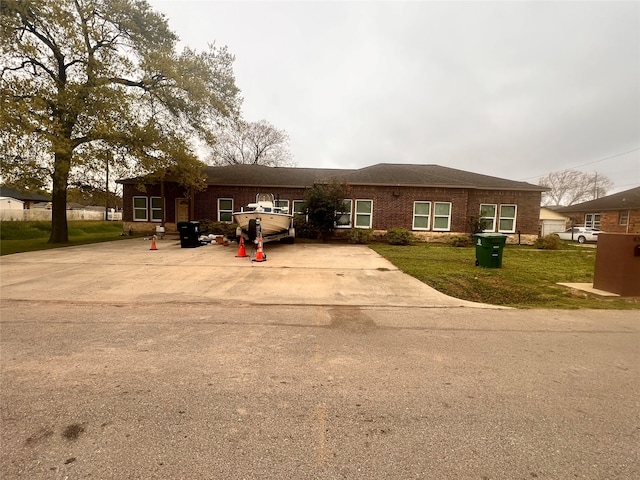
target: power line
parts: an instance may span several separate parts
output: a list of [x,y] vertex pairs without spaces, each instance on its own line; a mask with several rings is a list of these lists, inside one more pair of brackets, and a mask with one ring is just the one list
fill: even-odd
[[[636,149],[604,158],[568,168],[569,169],[573,169],[582,167],[590,165],[621,156],[638,151],[640,148],[636,148]],[[555,171],[549,172],[545,174],[537,175],[521,179],[519,180],[528,180],[534,178],[538,178],[542,176],[547,175],[551,173],[558,172],[563,170],[557,170]],[[568,169],[563,169],[564,171]]]

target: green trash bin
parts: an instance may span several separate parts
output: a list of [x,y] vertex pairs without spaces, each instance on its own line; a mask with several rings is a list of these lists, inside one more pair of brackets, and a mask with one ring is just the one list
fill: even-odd
[[476,249],[476,266],[480,266],[490,268],[501,268],[503,249],[506,243],[507,235],[494,233],[480,233],[474,234],[474,238]]

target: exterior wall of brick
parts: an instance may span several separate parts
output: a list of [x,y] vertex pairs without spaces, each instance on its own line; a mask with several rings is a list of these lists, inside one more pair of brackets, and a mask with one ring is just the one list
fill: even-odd
[[248,204],[256,201],[256,193],[272,194],[281,200],[288,200],[290,208],[292,208],[294,200],[303,200],[304,194],[304,188],[243,187],[233,186],[211,186],[204,192],[200,192],[195,195],[195,215],[196,219],[205,219],[217,221],[218,217],[218,199],[233,199],[233,209],[237,211]]
[[515,230],[528,235],[538,235],[540,228],[540,214],[541,192],[517,191],[491,191],[473,190],[470,196],[468,211],[469,216],[478,217],[480,212],[480,204],[488,204],[503,205],[517,205],[517,214]]
[[[140,189],[136,185],[126,184],[123,187],[123,220],[129,222],[133,222],[133,197],[140,196],[149,198],[154,197],[161,197],[162,187],[158,184],[145,185],[144,189]],[[165,217],[167,222],[175,222],[176,202],[176,198],[185,198],[187,195],[183,188],[174,183],[165,183],[164,189],[165,199],[164,208],[165,206]]]
[[[451,224],[449,232],[423,232],[434,238],[449,234],[463,234],[469,232],[469,218],[479,216],[480,204],[517,205],[516,231],[520,231],[521,235],[536,237],[539,232],[539,220],[541,193],[524,191],[496,191],[455,188],[374,186],[352,185],[350,195],[355,211],[355,200],[373,200],[372,226],[373,230],[385,230],[396,227],[412,230],[414,205],[416,201],[431,202],[432,210],[435,202],[451,202]],[[233,209],[238,210],[249,203],[255,202],[256,193],[271,193],[283,200],[288,200],[291,208],[294,200],[303,200],[305,188],[292,188],[249,186],[210,186],[206,191],[196,193],[194,197],[194,220],[202,220],[206,219],[214,221],[218,220],[218,199],[233,199]],[[152,232],[157,222],[133,222],[133,196],[160,197],[160,185],[148,185],[143,192],[131,184],[123,184],[124,205],[123,210],[123,219],[125,223],[125,231]],[[187,197],[185,190],[175,184],[166,183],[165,188],[166,227],[168,231],[176,228],[176,199]]]
[[468,191],[464,189],[428,188],[406,187],[381,187],[351,186],[351,197],[355,205],[355,200],[373,200],[373,229],[384,230],[391,228],[403,228],[412,229],[414,205],[415,201],[430,202],[448,202],[452,203],[451,222],[451,230],[464,232],[467,228],[466,219]]
[[[585,224],[585,214],[600,213],[600,230],[612,233],[640,233],[640,209],[633,209],[623,211],[616,210],[608,211],[586,211],[566,213],[570,218],[570,222],[577,226],[581,226]],[[627,213],[627,224],[621,224],[621,217],[623,213]]]

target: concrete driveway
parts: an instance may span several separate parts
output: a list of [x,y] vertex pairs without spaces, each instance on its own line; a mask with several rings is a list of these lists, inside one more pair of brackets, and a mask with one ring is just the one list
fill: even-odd
[[[444,295],[400,271],[384,258],[363,245],[305,244],[288,245],[273,243],[264,244],[267,262],[253,262],[248,258],[236,258],[237,246],[212,245],[195,248],[181,248],[179,242],[173,239],[157,240],[157,250],[150,250],[151,241],[140,239],[127,240],[5,256],[0,258],[2,269],[0,284],[3,299],[59,300],[85,302],[132,303],[200,302],[241,305],[330,305],[499,308],[457,299]],[[251,245],[246,252],[253,257]]]
[[575,478],[609,480],[640,478],[638,411],[640,325],[636,311],[495,309],[446,297],[405,275],[363,245],[266,245],[267,262],[256,264],[235,257],[236,247],[213,246],[181,250],[174,240],[159,241],[157,251],[149,251],[149,241],[131,240],[1,257],[0,348],[0,478],[5,479],[349,479],[454,479],[491,480]]

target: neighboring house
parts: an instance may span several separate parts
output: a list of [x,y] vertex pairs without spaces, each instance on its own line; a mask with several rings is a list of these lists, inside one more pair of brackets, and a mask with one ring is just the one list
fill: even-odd
[[[23,221],[23,220],[44,221],[51,221],[51,198],[42,195],[25,192],[21,192],[11,188],[5,187],[0,187],[0,220]],[[67,220],[71,221],[78,220],[105,220],[105,206],[84,206],[77,203],[67,203]],[[122,213],[111,208],[107,213],[107,220],[122,221]]]
[[38,217],[40,205],[48,205],[51,199],[43,195],[26,192],[22,192],[5,186],[0,186],[0,221],[19,221],[32,219],[33,216]]
[[51,202],[51,198],[49,197],[34,193],[27,192],[23,192],[4,186],[0,186],[0,197],[7,197],[22,201],[23,203],[23,209],[30,209],[35,208],[38,204],[47,203]]
[[15,198],[11,197],[0,197],[0,221],[8,221],[23,220],[24,202]]
[[412,230],[418,237],[423,239],[469,233],[470,219],[482,217],[489,226],[488,230],[512,235],[512,241],[532,242],[539,234],[541,192],[547,190],[545,187],[434,165],[377,164],[359,169],[325,169],[270,167],[251,165],[235,165],[205,168],[207,190],[191,195],[176,183],[167,178],[163,183],[145,183],[140,179],[122,180],[124,205],[123,210],[124,229],[144,232],[153,231],[158,223],[164,223],[169,231],[175,229],[177,222],[195,220],[232,221],[231,213],[254,201],[257,193],[273,193],[280,204],[297,213],[302,212],[305,191],[315,184],[336,180],[346,182],[350,188],[350,198],[345,199],[339,228],[368,228],[382,232],[395,226]]
[[610,195],[582,203],[560,208],[556,211],[570,217],[570,221],[575,225],[598,228],[606,232],[617,233],[640,233],[640,186],[632,189]]
[[540,228],[541,236],[545,236],[550,234],[564,231],[568,228],[567,224],[570,219],[566,215],[559,213],[553,209],[548,207],[541,207],[540,212]]
[[15,198],[11,197],[6,197],[2,196],[4,197],[0,197],[0,210],[18,210],[20,211],[24,209],[24,202]]

